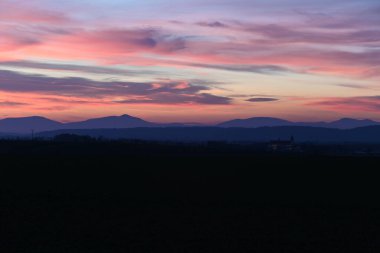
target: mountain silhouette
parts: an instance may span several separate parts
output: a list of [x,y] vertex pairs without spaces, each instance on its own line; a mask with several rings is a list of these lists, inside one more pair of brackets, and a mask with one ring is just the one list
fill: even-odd
[[223,127],[232,127],[253,128],[264,127],[287,126],[294,126],[317,127],[329,128],[344,129],[351,129],[360,127],[373,126],[380,125],[380,122],[373,121],[368,119],[362,120],[347,118],[342,119],[330,122],[293,122],[277,118],[263,117],[255,117],[253,118],[243,119],[239,119],[227,121],[219,124],[216,126]]
[[139,128],[117,129],[92,129],[64,130],[53,131],[40,133],[39,136],[49,138],[64,134],[71,134],[95,137],[96,138],[101,137],[107,139],[136,139],[143,140],[166,141],[200,142],[209,141],[256,142],[266,142],[278,139],[289,139],[292,135],[297,142],[335,143],[350,142],[373,143],[380,143],[380,126],[373,126],[351,129],[343,129],[323,128],[299,126],[283,126],[279,127],[243,128],[202,127],[191,127],[185,128],[181,127],[173,128]]
[[[38,116],[18,118],[8,118],[0,120],[0,133],[5,134],[13,133],[14,134],[28,134],[32,132],[42,132],[65,129],[113,129],[136,128],[182,128],[205,127],[205,125],[194,123],[157,123],[146,121],[142,119],[125,114],[120,116],[113,116],[90,119],[84,121],[68,123],[62,123]],[[211,127],[228,128],[252,128],[269,127],[292,126],[315,127],[320,128],[351,129],[359,127],[374,126],[380,126],[380,122],[373,121],[368,119],[364,120],[345,118],[336,121],[328,122],[293,122],[277,118],[267,117],[252,117],[254,118],[242,119],[238,119],[227,121],[213,126]]]
[[342,119],[328,123],[327,122],[327,126],[331,128],[348,129],[356,128],[361,127],[369,126],[380,125],[380,123],[378,122],[366,119],[364,120],[360,120],[348,118],[344,118]]
[[276,118],[266,117],[253,117],[255,118],[243,119],[237,119],[224,122],[217,125],[217,126],[222,127],[236,127],[251,128],[266,127],[283,126],[287,126],[295,124],[291,122],[286,120]]
[[124,128],[147,127],[153,127],[158,125],[154,123],[148,122],[139,118],[128,115],[124,115],[120,116],[114,116],[99,118],[91,119],[84,121],[64,124],[66,129],[89,129],[110,128],[116,129],[119,128]]
[[32,131],[37,132],[61,129],[63,125],[62,123],[38,116],[31,116],[33,117],[11,118],[7,118],[0,121],[0,132],[5,133],[31,133]]

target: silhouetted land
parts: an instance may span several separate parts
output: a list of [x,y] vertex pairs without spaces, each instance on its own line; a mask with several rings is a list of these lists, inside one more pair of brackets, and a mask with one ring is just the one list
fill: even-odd
[[267,142],[274,139],[287,139],[293,136],[298,142],[329,143],[380,143],[380,126],[372,126],[349,129],[336,129],[316,127],[290,126],[276,127],[244,128],[201,127],[170,127],[150,128],[98,129],[77,129],[71,130],[69,129],[38,133],[36,136],[43,138],[53,138],[58,135],[66,134],[83,135],[90,136],[94,138],[102,138],[112,140],[117,140],[122,139],[129,140],[136,139],[150,141],[166,141],[189,142],[221,141],[236,142]]
[[0,244],[8,252],[227,252],[349,252],[378,252],[380,245],[380,202],[379,197],[380,187],[377,170],[380,158],[373,154],[331,151],[335,149],[378,149],[377,145],[364,146],[324,145],[301,144],[303,151],[299,153],[274,153],[266,149],[267,143],[245,144],[232,144],[216,142],[195,144],[164,142],[118,141],[99,141],[86,137],[76,137],[72,139],[67,137],[53,141],[0,141],[0,158],[1,230],[3,235]]
[[[187,124],[179,123],[157,123],[146,121],[145,120],[128,115],[122,115],[120,116],[110,116],[106,117],[89,119],[84,121],[67,123],[63,123],[39,116],[0,119],[0,133],[11,133],[26,134],[30,133],[32,129],[37,132],[60,130],[80,129],[84,130],[93,129],[115,129],[138,128],[178,128],[202,126],[202,124],[194,123]],[[213,127],[234,128],[249,128],[272,127],[280,127],[289,126],[297,127],[297,126],[322,128],[341,129],[352,129],[362,127],[375,126],[379,126],[380,122],[369,120],[362,120],[346,118],[330,122],[293,122],[277,118],[267,117],[252,117],[254,118],[232,120],[215,125]],[[114,133],[113,137],[118,133]],[[122,132],[118,134],[123,134]]]

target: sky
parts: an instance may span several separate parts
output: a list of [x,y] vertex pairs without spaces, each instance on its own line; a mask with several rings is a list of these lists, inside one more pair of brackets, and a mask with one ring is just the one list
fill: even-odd
[[230,119],[267,116],[299,121],[311,121],[332,120],[345,117],[380,120],[380,2],[376,0],[322,0],[316,1],[294,0],[73,0],[58,1],[43,0],[0,0],[0,118],[39,115],[64,122],[68,122],[103,116],[128,114],[157,122],[191,122],[214,123]]

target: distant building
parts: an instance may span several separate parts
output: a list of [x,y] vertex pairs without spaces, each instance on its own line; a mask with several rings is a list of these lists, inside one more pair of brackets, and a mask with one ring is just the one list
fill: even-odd
[[293,136],[288,140],[281,140],[281,139],[270,141],[268,148],[270,151],[279,152],[289,152],[296,151],[296,146],[294,137]]

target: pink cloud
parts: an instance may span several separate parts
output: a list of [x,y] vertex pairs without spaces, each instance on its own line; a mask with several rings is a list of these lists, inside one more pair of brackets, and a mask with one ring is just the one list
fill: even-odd
[[307,102],[306,105],[310,106],[323,108],[336,111],[343,112],[350,112],[354,111],[361,112],[378,112],[380,109],[380,96],[364,96],[362,97],[357,97],[335,98],[321,98],[311,102]]
[[3,26],[0,23],[0,52],[5,53],[9,52],[26,47],[30,46],[34,46],[39,43],[39,41],[37,37],[25,35],[26,34],[20,34],[7,27]]
[[151,53],[152,54],[168,54],[182,50],[186,47],[184,39],[162,35],[157,31],[149,29],[137,29],[135,30],[112,30],[92,31],[80,30],[54,37],[51,41],[47,41],[43,44],[26,52],[32,55],[40,55],[49,56],[60,58],[89,59],[98,59],[118,57]]
[[[258,25],[239,23],[229,23],[217,22],[201,23],[202,27],[213,29],[218,29],[217,38],[203,34],[197,36],[197,31],[190,31],[196,35],[192,36],[185,35],[185,29],[189,24],[183,23],[183,32],[169,32],[162,29],[128,28],[103,29],[99,30],[80,27],[75,28],[59,27],[58,22],[69,22],[66,17],[57,16],[57,20],[51,20],[54,25],[48,26],[33,27],[22,32],[12,33],[12,26],[0,32],[0,52],[6,55],[13,51],[12,57],[21,60],[26,57],[45,58],[56,60],[80,60],[95,61],[99,64],[120,64],[140,66],[168,66],[182,68],[192,67],[217,69],[231,71],[239,71],[269,74],[276,72],[290,71],[294,72],[348,76],[361,78],[378,76],[377,68],[380,64],[380,51],[376,50],[348,51],[326,47],[312,47],[319,44],[340,45],[360,45],[364,43],[375,43],[380,41],[380,32],[369,30],[331,33],[333,32],[304,30],[292,26],[268,25]],[[49,16],[55,16],[48,13],[43,15],[36,12],[36,16],[43,20],[49,20]],[[0,56],[0,60],[10,59],[8,57]],[[23,16],[16,13],[14,15]]]
[[36,24],[62,24],[66,23],[71,19],[64,13],[41,8],[31,1],[22,1],[21,3],[13,0],[2,0],[0,3],[0,21],[3,21],[12,23],[16,23]]

